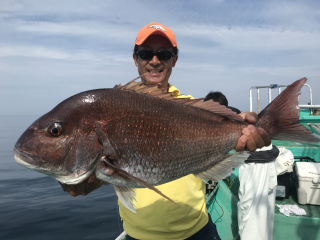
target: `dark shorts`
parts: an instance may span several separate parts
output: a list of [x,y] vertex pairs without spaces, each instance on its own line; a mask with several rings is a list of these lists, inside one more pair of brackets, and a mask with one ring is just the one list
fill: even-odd
[[[218,234],[216,227],[216,226],[212,221],[212,220],[209,213],[209,220],[207,224],[200,230],[196,233],[185,240],[221,240],[221,239]],[[126,236],[126,240],[138,240],[134,238],[133,238],[128,235]]]

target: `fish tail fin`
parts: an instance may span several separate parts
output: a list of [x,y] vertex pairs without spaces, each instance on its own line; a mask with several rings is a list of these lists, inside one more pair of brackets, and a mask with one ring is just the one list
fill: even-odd
[[300,109],[298,106],[298,102],[300,95],[300,90],[307,80],[305,77],[301,79],[296,81],[290,85],[269,104],[258,116],[258,121],[255,126],[263,128],[269,135],[271,139],[275,140],[292,141],[300,142],[305,143],[320,143],[320,138],[318,135],[314,134],[298,122],[299,119]]

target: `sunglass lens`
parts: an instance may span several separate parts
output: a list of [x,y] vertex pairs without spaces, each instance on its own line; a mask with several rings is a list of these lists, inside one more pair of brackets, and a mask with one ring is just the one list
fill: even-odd
[[154,55],[152,51],[144,50],[140,51],[139,50],[140,56],[143,60],[144,59],[152,59]]
[[145,60],[152,59],[154,55],[152,51],[145,50],[141,50],[136,53],[140,56],[139,57]]
[[172,56],[172,52],[168,51],[161,51],[156,54],[159,60],[169,60]]
[[156,55],[159,60],[169,60],[173,55],[173,53],[169,51],[163,51],[155,52],[148,50],[140,50],[136,53],[140,56],[139,57],[145,60],[149,60],[153,58],[154,55]]

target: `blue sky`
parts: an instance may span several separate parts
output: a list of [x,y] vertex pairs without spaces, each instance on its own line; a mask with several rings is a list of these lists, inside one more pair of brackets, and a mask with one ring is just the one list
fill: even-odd
[[[42,115],[66,98],[82,91],[98,88],[110,88],[121,82],[126,83],[139,75],[132,59],[133,44],[139,29],[150,23],[156,21],[172,29],[176,36],[180,53],[178,61],[170,80],[183,93],[203,98],[209,91],[216,90],[223,92],[227,97],[230,105],[245,111],[249,111],[249,87],[256,85],[267,85],[275,83],[287,85],[302,77],[306,77],[313,90],[313,102],[320,105],[320,1],[225,1],[221,0],[201,1],[101,1],[58,0],[54,1],[24,1],[0,0],[0,115]],[[306,88],[302,95],[300,103],[307,104],[309,95]],[[267,92],[262,91],[262,104],[266,104]],[[274,89],[273,96],[278,92]]]

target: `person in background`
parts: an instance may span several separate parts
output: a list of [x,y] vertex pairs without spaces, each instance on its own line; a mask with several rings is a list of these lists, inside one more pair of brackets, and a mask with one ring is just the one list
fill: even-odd
[[[137,202],[135,206],[137,213],[133,213],[118,202],[120,215],[123,222],[124,229],[128,235],[126,239],[182,239],[221,240],[214,224],[211,221],[206,208],[205,193],[205,185],[203,181],[191,174],[171,182],[157,186],[162,193],[168,196],[173,196],[172,199],[181,207],[177,208],[159,195],[152,191],[146,188],[141,188],[135,189]],[[158,23],[154,22],[143,27],[138,33],[134,46],[133,59],[144,84],[158,84],[160,88],[173,94],[178,97],[191,97],[190,95],[186,96],[180,96],[180,91],[168,82],[173,68],[176,64],[178,59],[178,48],[175,36],[171,29]],[[235,149],[237,151],[243,151],[246,149],[253,151],[258,147],[262,147],[270,144],[271,140],[264,130],[250,125],[242,130],[243,135],[239,139]],[[88,179],[81,183],[73,186],[62,184],[62,188],[73,196],[85,195],[104,184],[92,174]],[[254,113],[241,113],[241,116],[250,123],[255,123],[258,116]]]
[[217,102],[221,105],[223,105],[227,107],[228,105],[228,101],[224,94],[218,91],[213,92],[212,90],[211,92],[209,92],[203,100],[203,101],[214,100],[212,101]]
[[218,91],[212,92],[212,91],[207,94],[203,101],[207,101],[211,99],[212,100],[215,102],[217,102],[221,105],[223,105],[230,109],[238,114],[242,113],[241,112],[239,109],[229,106],[228,105],[228,101],[224,94]]
[[249,157],[239,169],[239,180],[240,184],[238,192],[239,200],[237,205],[238,211],[238,221],[239,235],[241,239],[249,240],[253,240],[257,239],[262,240],[273,240],[274,216],[277,179],[277,168],[276,159],[279,154],[279,149],[271,144],[261,148],[257,148],[255,152],[250,153]]
[[[237,205],[238,207],[238,219],[239,235],[241,239],[250,240],[260,239],[261,240],[272,240],[273,236],[274,216],[275,200],[275,196],[277,181],[277,170],[275,158],[278,156],[279,151],[277,147],[271,145],[266,147],[256,149],[256,152],[251,154],[246,163],[239,168],[239,180],[240,184],[238,192],[239,200]],[[228,101],[224,94],[220,92],[210,92],[204,99],[204,101],[212,100],[231,109],[233,111],[240,113],[238,109],[228,106]]]

